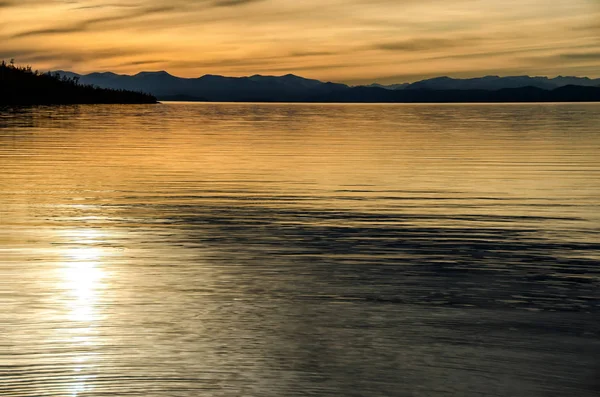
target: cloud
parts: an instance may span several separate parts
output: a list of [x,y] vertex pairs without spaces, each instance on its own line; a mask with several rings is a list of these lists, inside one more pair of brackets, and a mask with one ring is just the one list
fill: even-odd
[[[119,72],[134,74],[147,65],[164,67],[174,74],[194,77],[202,74],[243,75],[279,70],[286,73],[305,72],[314,78],[346,82],[380,80],[390,76],[457,74],[476,76],[486,71],[532,74],[546,73],[598,75],[597,41],[598,15],[597,0],[572,0],[548,7],[539,0],[507,0],[502,4],[489,0],[287,0],[33,0],[0,0],[3,26],[0,35],[3,52],[30,48],[29,56],[12,55],[33,63],[36,68],[50,68],[61,62],[86,71],[115,69]],[[116,43],[123,47],[123,53],[112,55],[101,52],[111,50]]]
[[388,51],[398,51],[415,52],[435,50],[443,50],[449,48],[453,48],[461,46],[466,46],[472,44],[477,41],[474,39],[465,39],[458,38],[452,39],[432,38],[426,39],[417,39],[395,42],[380,43],[373,45],[373,48]]
[[149,64],[164,63],[168,61],[163,59],[161,60],[157,60],[159,59],[155,60],[139,60],[141,61],[128,62],[120,65],[133,65],[131,66],[140,65],[145,65]]
[[250,68],[267,64],[272,64],[282,57],[249,57],[247,58],[232,58],[208,60],[173,60],[168,63],[173,67],[185,67],[208,68],[219,68],[223,67],[234,68]]
[[93,9],[112,8],[135,8],[139,5],[131,4],[107,3],[102,3],[104,4],[89,5],[79,6],[72,9],[79,10],[87,9],[89,10]]
[[559,57],[564,59],[571,60],[585,60],[596,61],[596,60],[600,61],[600,52],[587,52],[585,53],[564,53],[559,55]]
[[337,54],[337,52],[329,51],[293,51],[288,54],[289,56],[294,57],[305,57],[324,56],[328,56]]
[[86,31],[91,29],[98,25],[106,24],[123,21],[127,21],[154,14],[159,14],[175,10],[175,6],[164,6],[160,7],[146,8],[122,15],[117,15],[93,18],[85,21],[68,26],[47,28],[27,31],[15,34],[11,37],[16,38],[23,38],[27,37],[60,34],[80,32]]
[[11,0],[13,1],[7,0],[1,0],[0,3],[0,8],[19,7],[35,5],[44,5],[53,4],[52,0],[50,2],[46,0]]
[[82,25],[78,25],[63,27],[51,28],[35,30],[20,33],[12,36],[14,38],[21,38],[33,36],[61,34],[78,32],[86,29],[85,28],[85,24],[80,24]]
[[84,62],[92,62],[102,60],[113,59],[127,56],[131,57],[142,56],[152,51],[146,48],[125,48],[121,47],[115,48],[108,48],[93,50],[79,50],[75,49],[70,51],[62,50],[55,48],[50,51],[41,51],[32,47],[0,51],[0,59],[10,59],[14,58],[18,63],[37,63],[51,61],[75,63]]
[[105,17],[100,17],[88,20],[83,23],[88,26],[99,24],[115,22],[122,21],[129,21],[129,20],[155,14],[161,14],[169,12],[178,10],[177,6],[156,6],[158,7],[142,8],[133,12],[122,15],[109,16]]
[[213,6],[220,7],[234,7],[241,6],[262,1],[264,0],[217,0],[212,3]]

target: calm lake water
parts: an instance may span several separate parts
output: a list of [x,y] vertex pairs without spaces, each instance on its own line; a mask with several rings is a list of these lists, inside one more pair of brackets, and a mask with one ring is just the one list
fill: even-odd
[[469,396],[598,396],[600,379],[600,104],[490,105],[356,105],[202,104],[167,103],[147,106],[71,106],[0,110],[0,395],[6,397],[39,396]]

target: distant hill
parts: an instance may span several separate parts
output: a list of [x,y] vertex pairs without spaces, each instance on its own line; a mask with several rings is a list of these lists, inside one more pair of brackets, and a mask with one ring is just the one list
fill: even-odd
[[367,85],[366,87],[385,88],[383,89],[394,90],[398,90],[407,88],[410,84],[410,83],[393,84],[389,85],[384,85],[376,83],[372,83],[374,84]]
[[551,90],[547,90],[536,87],[505,88],[500,90],[440,90],[418,89],[391,90],[374,87],[358,87],[352,88],[345,92],[337,92],[310,98],[309,102],[357,103],[497,103],[520,102],[600,102],[600,87],[591,87],[568,85]]
[[86,75],[80,75],[70,72],[58,71],[57,73],[71,78],[78,77],[82,83],[94,85],[105,88],[132,90],[150,92],[161,100],[195,98],[213,101],[301,101],[310,96],[325,94],[339,90],[347,90],[348,86],[341,84],[325,83],[289,74],[281,77],[256,75],[248,77],[227,77],[215,75],[207,75],[197,78],[181,78],[173,76],[164,71],[156,72],[142,72],[132,76],[128,75],[119,75],[112,73],[93,73]]
[[400,90],[404,89],[423,90],[498,90],[508,88],[512,88],[535,87],[550,90],[568,85],[589,86],[600,86],[600,79],[592,79],[585,77],[571,77],[559,76],[554,78],[542,77],[518,76],[508,76],[504,77],[496,76],[487,76],[478,78],[458,79],[443,76],[419,81],[412,83],[408,83],[384,85],[375,83],[365,86],[370,87],[384,88],[391,90]]
[[424,80],[413,83],[386,85],[373,84],[369,86],[351,87],[347,85],[308,79],[290,74],[283,76],[269,76],[255,75],[247,77],[228,77],[216,75],[207,75],[196,78],[179,78],[164,71],[154,72],[142,72],[135,75],[120,75],[108,72],[83,75],[58,70],[60,75],[78,79],[83,83],[105,88],[150,92],[161,100],[196,101],[253,102],[507,102],[556,101],[598,101],[597,91],[600,80],[578,77],[558,77],[554,78],[521,76],[503,77],[496,76],[468,79],[456,79],[445,77]]
[[479,78],[457,79],[446,77],[441,77],[419,81],[408,85],[402,89],[447,90],[496,90],[512,88],[535,87],[550,90],[568,85],[591,86],[600,86],[600,79],[590,79],[586,77],[567,77],[559,76],[554,78],[542,77],[518,76],[509,76],[505,77],[495,76],[487,76]]
[[53,74],[42,74],[34,71],[29,67],[24,68],[5,64],[3,61],[0,65],[0,105],[27,105],[50,104],[90,104],[103,103],[128,104],[157,103],[156,98],[151,95],[117,89],[109,89],[80,84],[76,77],[61,76]]

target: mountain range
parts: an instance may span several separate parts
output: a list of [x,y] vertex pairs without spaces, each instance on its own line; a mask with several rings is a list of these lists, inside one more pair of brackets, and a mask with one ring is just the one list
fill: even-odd
[[591,79],[587,77],[558,76],[554,78],[542,77],[518,76],[509,76],[505,77],[495,76],[488,76],[477,78],[461,79],[457,79],[444,76],[415,82],[410,84],[382,85],[379,87],[393,90],[402,89],[454,90],[496,90],[512,88],[534,87],[549,90],[569,85],[588,86],[600,86],[600,79]]
[[156,96],[159,100],[247,102],[455,102],[550,101],[600,101],[600,79],[592,79],[585,77],[546,77],[512,76],[506,77],[494,76],[466,79],[458,79],[447,77],[440,77],[409,83],[389,85],[374,84],[367,86],[353,86],[304,78],[291,74],[280,76],[255,75],[247,77],[230,77],[215,75],[207,75],[197,78],[179,78],[164,71],[154,72],[142,72],[135,75],[122,75],[109,72],[82,75],[64,71],[54,72],[69,78],[78,78],[82,84],[89,84],[104,88],[119,89],[145,92]]

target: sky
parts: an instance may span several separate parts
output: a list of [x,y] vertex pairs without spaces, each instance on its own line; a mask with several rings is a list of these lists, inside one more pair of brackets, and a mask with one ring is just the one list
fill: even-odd
[[352,84],[410,82],[434,76],[475,77],[486,75],[567,75],[600,77],[600,0],[0,0],[0,59],[14,58],[17,64],[29,64],[40,70],[66,70],[82,73],[100,71],[133,74],[143,71],[165,70],[177,76],[196,77],[206,74],[241,76],[257,74],[280,75],[291,73],[307,77]]

